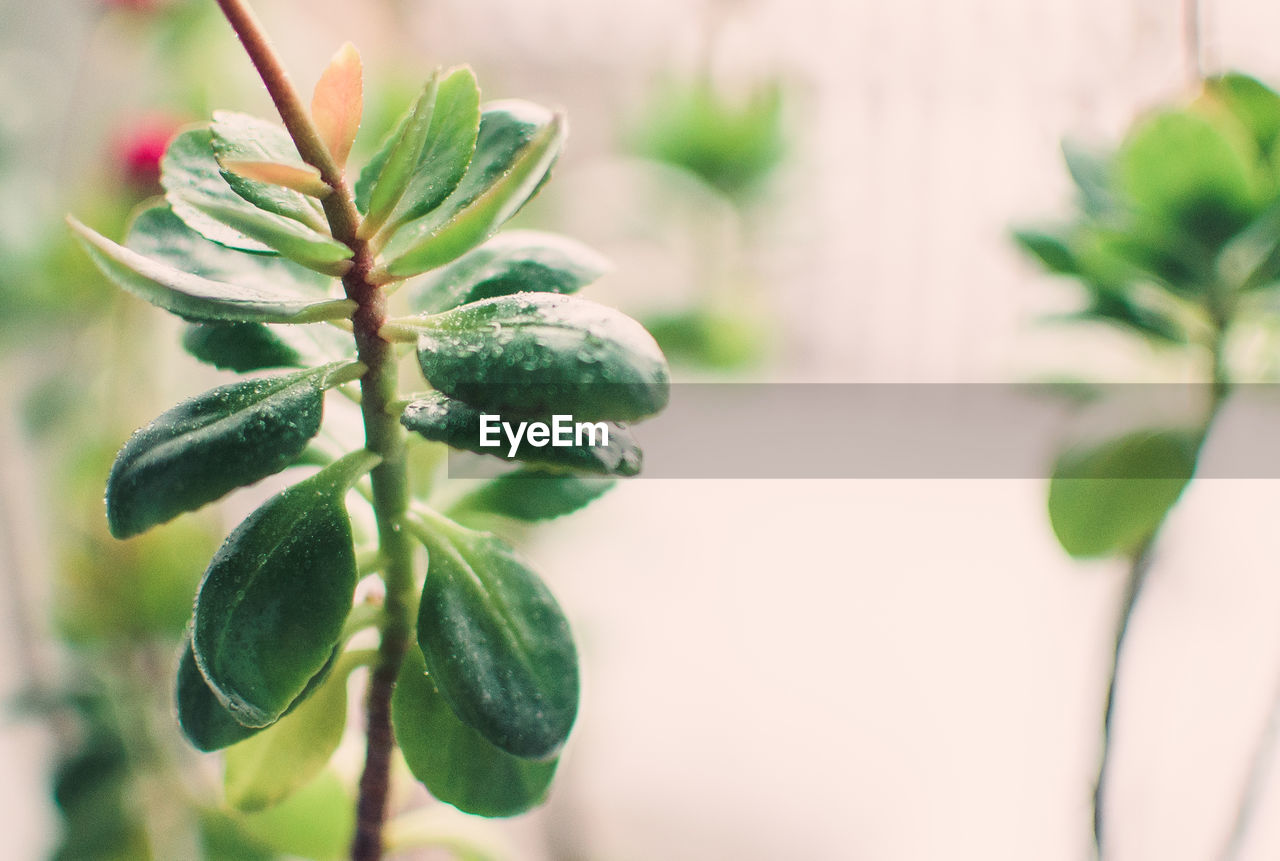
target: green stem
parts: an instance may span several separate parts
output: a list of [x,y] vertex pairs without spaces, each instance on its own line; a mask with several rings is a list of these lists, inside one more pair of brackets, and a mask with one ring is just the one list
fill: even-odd
[[303,160],[316,167],[333,191],[322,203],[333,237],[352,249],[352,266],[343,277],[344,291],[358,305],[351,318],[358,359],[368,368],[361,378],[361,406],[366,436],[365,448],[383,458],[370,474],[386,595],[380,630],[381,640],[367,695],[367,745],[365,766],[359,785],[356,834],[352,849],[352,861],[376,861],[381,858],[394,738],[390,718],[391,692],[412,633],[414,579],[412,538],[400,527],[409,502],[405,436],[392,407],[398,400],[398,374],[394,346],[378,333],[387,318],[385,293],[368,278],[374,267],[373,252],[358,236],[360,221],[349,186],[325,145],[255,16],[242,0],[216,0],[255,65]]

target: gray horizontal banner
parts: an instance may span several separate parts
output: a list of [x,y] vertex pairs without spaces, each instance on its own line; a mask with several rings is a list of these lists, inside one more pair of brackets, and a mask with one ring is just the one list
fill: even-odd
[[[1206,385],[962,384],[680,384],[672,386],[669,406],[659,416],[629,427],[644,453],[640,478],[720,479],[725,478],[949,478],[1047,478],[1059,454],[1071,446],[1098,443],[1128,432],[1185,428],[1193,432],[1203,425],[1211,393]],[[1220,478],[1280,478],[1280,385],[1250,385],[1235,388],[1215,423],[1196,474]],[[505,444],[492,455],[452,453],[448,468],[453,478],[495,475],[521,462],[507,458]]]

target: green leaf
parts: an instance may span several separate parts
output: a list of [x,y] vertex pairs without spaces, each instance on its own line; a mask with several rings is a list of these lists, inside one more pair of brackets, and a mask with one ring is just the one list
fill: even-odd
[[331,771],[326,771],[282,803],[263,811],[241,816],[240,822],[248,833],[276,851],[288,856],[321,861],[340,861],[348,856],[355,830],[355,804],[340,779]]
[[107,482],[106,501],[110,531],[118,538],[129,537],[217,499],[236,488],[251,484],[290,465],[318,432],[322,416],[325,384],[335,365],[288,375],[242,381],[217,388],[173,407],[131,437],[118,454]]
[[431,313],[445,311],[462,304],[521,292],[572,293],[597,279],[611,267],[603,257],[583,244],[559,235],[534,231],[505,231],[450,264],[431,273],[416,285],[410,301],[412,310]]
[[207,127],[183,132],[171,143],[161,163],[161,180],[174,213],[192,229],[214,242],[247,251],[275,251],[307,267],[329,274],[342,274],[352,253],[347,246],[298,221],[259,208],[238,195],[224,178],[213,151],[213,134]]
[[[489,439],[499,439],[498,446],[481,446],[482,412],[470,405],[437,392],[433,392],[407,405],[401,417],[402,425],[429,440],[445,443],[453,448],[506,458],[510,450],[510,443],[500,430]],[[632,476],[640,473],[642,453],[629,429],[604,421],[608,436],[608,445],[587,445],[588,439],[584,433],[584,444],[563,446],[553,445],[533,446],[522,440],[513,459],[546,466],[581,470],[600,474]],[[544,416],[539,421],[553,428],[554,417]],[[604,437],[596,427],[591,438],[598,442]],[[513,422],[530,421],[526,419],[506,419]]]
[[1187,333],[1176,321],[1121,294],[1096,292],[1089,307],[1083,311],[1051,319],[1065,320],[1103,321],[1121,326],[1158,342],[1177,344],[1187,344]]
[[760,364],[769,353],[775,333],[770,321],[741,306],[721,308],[714,305],[692,307],[644,318],[643,324],[671,362],[726,371],[739,370]]
[[289,218],[322,232],[328,231],[321,212],[309,197],[279,185],[248,179],[221,167],[221,163],[230,161],[273,162],[304,169],[308,166],[302,161],[292,140],[283,128],[273,123],[245,114],[228,111],[216,111],[211,126],[213,154],[220,166],[221,175],[231,189],[246,201],[261,210]]
[[1244,150],[1246,145],[1204,117],[1189,111],[1168,110],[1149,117],[1132,131],[1118,154],[1117,166],[1121,185],[1142,215],[1172,225],[1199,239],[1209,250],[1215,250],[1246,225],[1259,212],[1258,189],[1259,175]]
[[245,322],[276,322],[301,323],[346,318],[354,311],[356,304],[347,299],[322,301],[276,289],[268,289],[212,280],[185,272],[116,244],[69,217],[68,222],[89,255],[102,272],[123,289],[160,307],[190,320],[227,320]]
[[265,325],[256,323],[208,323],[188,325],[182,339],[182,347],[197,359],[221,369],[243,373],[258,370],[274,368],[305,367],[305,363],[300,354]]
[[1052,526],[1061,545],[1072,557],[1087,558],[1134,552],[1155,533],[1193,475],[1200,441],[1199,435],[1185,430],[1156,430],[1131,433],[1096,446],[1080,446],[1064,452],[1055,466],[1049,489],[1048,508]]
[[449,514],[456,519],[474,514],[488,514],[530,522],[557,518],[575,512],[601,497],[616,484],[616,480],[545,471],[533,468],[524,468],[489,480],[457,501],[449,510]]
[[419,162],[431,125],[439,89],[439,75],[437,71],[428,81],[419,97],[390,139],[371,161],[356,187],[356,206],[361,207],[361,183],[369,176],[367,199],[363,208],[367,209],[366,217],[361,227],[361,237],[371,237],[386,221],[401,199]]
[[230,748],[225,755],[224,789],[227,804],[244,811],[261,810],[279,803],[319,775],[341,742],[346,723],[348,677],[363,657],[357,653],[345,653],[338,661],[334,671],[307,701],[268,728]]
[[431,121],[431,127],[395,217],[398,223],[405,223],[432,212],[455,190],[466,173],[476,151],[481,119],[479,104],[479,89],[473,71],[464,65],[451,71],[441,79]]
[[516,757],[493,745],[477,732],[460,721],[426,674],[426,667],[420,651],[411,647],[405,657],[392,698],[392,717],[396,738],[410,770],[436,798],[471,814],[489,817],[503,817],[519,814],[541,803],[553,778],[558,761],[539,762]]
[[533,571],[514,555],[512,549],[492,535],[434,522],[411,524],[429,551],[428,571],[417,622],[418,642],[437,690],[457,717],[492,744],[513,755],[529,759],[548,759],[559,751],[571,730],[577,712],[579,689],[577,656],[568,623],[553,596]]
[[[245,727],[223,704],[199,671],[189,637],[184,639],[183,654],[178,668],[175,701],[178,724],[184,735],[194,748],[203,752],[211,752],[231,746],[264,731],[266,727]],[[314,692],[323,685],[337,659],[339,649],[335,648],[328,661],[320,671],[314,675],[305,688],[284,713],[288,715],[309,699]]]
[[1237,119],[1249,130],[1261,153],[1266,154],[1272,150],[1280,133],[1280,95],[1254,78],[1238,73],[1229,73],[1206,80],[1204,85],[1206,94],[1226,106]]
[[315,300],[330,298],[335,279],[301,266],[287,259],[274,255],[246,252],[213,242],[190,228],[174,214],[167,204],[162,203],[142,211],[132,222],[124,243],[127,248],[179,270],[208,279],[240,285],[269,293],[283,292]]
[[1064,139],[1061,144],[1062,154],[1069,173],[1079,192],[1081,209],[1088,215],[1097,217],[1112,213],[1117,207],[1113,188],[1115,181],[1112,155],[1091,149],[1073,140]]
[[488,412],[531,415],[570,414],[579,419],[629,421],[655,414],[665,407],[669,396],[669,370],[658,345],[640,324],[616,310],[583,299],[553,294],[524,293],[472,303],[438,315],[418,319],[418,359],[424,375],[434,388]]
[[474,157],[454,192],[432,211],[397,228],[386,248],[387,270],[393,276],[405,277],[418,274],[452,261],[491,236],[532,197],[547,176],[560,151],[567,131],[563,115],[552,115],[543,108],[523,102],[504,102],[491,105],[483,112]]
[[1013,239],[1022,250],[1036,259],[1048,271],[1055,274],[1076,275],[1080,274],[1080,267],[1068,243],[1064,238],[1047,232],[1026,229],[1013,231]]
[[198,667],[221,702],[246,726],[266,726],[280,717],[330,658],[351,608],[357,573],[350,523],[342,500],[349,486],[375,463],[378,457],[360,450],[271,498],[235,529],[212,560],[199,589],[195,606],[192,643]]

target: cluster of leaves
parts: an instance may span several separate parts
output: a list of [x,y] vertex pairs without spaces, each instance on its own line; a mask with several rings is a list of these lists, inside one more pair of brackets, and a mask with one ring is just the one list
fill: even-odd
[[[241,373],[288,369],[218,387],[172,408],[133,435],[117,456],[107,486],[107,515],[113,535],[128,538],[292,466],[321,468],[266,501],[230,534],[203,576],[177,678],[178,719],[186,736],[200,751],[227,748],[225,788],[232,804],[260,810],[280,802],[320,775],[344,732],[348,675],[376,655],[346,646],[356,632],[384,621],[375,607],[353,604],[361,557],[383,565],[375,546],[361,548],[346,505],[381,458],[367,449],[334,452],[321,433],[327,391],[344,389],[370,370],[357,359],[349,329],[362,310],[336,283],[352,266],[353,246],[335,239],[322,201],[332,192],[279,126],[240,113],[218,112],[211,123],[179,134],[161,161],[165,201],[138,214],[122,246],[72,220],[72,227],[102,271],[123,288],[187,321],[183,344],[198,360]],[[483,105],[470,68],[434,74],[401,122],[359,174],[353,200],[362,217],[359,237],[376,255],[370,281],[406,299],[411,313],[383,329],[414,345],[428,394],[398,403],[401,423],[421,439],[477,450],[480,413],[497,412],[505,419],[547,419],[553,412],[612,424],[609,446],[521,448],[527,468],[484,485],[457,504],[456,509],[530,521],[568,513],[604,493],[610,476],[636,473],[641,454],[623,424],[658,412],[667,402],[668,375],[662,353],[641,326],[616,311],[570,296],[604,270],[599,256],[570,240],[530,231],[493,235],[544,183],[566,136],[564,118],[531,103],[508,101]],[[579,685],[576,650],[564,614],[534,571],[500,538],[469,529],[417,499],[396,527],[423,544],[429,559],[417,617],[416,642],[403,664],[392,705],[395,736],[411,771],[435,796],[470,813],[511,816],[542,800],[577,713]],[[336,163],[344,163],[360,121],[359,59],[348,45],[318,83],[311,115]]]
[[1188,104],[1158,109],[1138,119],[1116,151],[1100,155],[1066,143],[1065,161],[1079,193],[1074,220],[1058,228],[1016,231],[1015,241],[1048,271],[1071,278],[1084,288],[1088,304],[1065,320],[1108,323],[1169,352],[1207,358],[1203,381],[1209,396],[1209,419],[1177,426],[1141,428],[1105,442],[1074,447],[1057,461],[1048,505],[1054,529],[1065,550],[1078,558],[1135,553],[1150,540],[1190,479],[1211,420],[1230,381],[1225,352],[1231,328],[1267,299],[1266,294],[1280,284],[1280,96],[1253,78],[1233,73],[1209,79]]

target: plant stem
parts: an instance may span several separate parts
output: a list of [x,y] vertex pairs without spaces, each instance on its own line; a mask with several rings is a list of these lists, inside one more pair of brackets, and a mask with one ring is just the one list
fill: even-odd
[[1134,553],[1131,558],[1117,625],[1104,707],[1102,743],[1098,771],[1093,796],[1093,833],[1097,859],[1103,859],[1104,817],[1105,790],[1109,773],[1113,743],[1115,699],[1117,691],[1118,671],[1131,621],[1151,563],[1156,535],[1154,532]]
[[[1119,667],[1132,617],[1152,562],[1153,550],[1164,524],[1163,518],[1130,557],[1129,569],[1117,624],[1104,708],[1102,740],[1098,771],[1093,796],[1093,834],[1096,859],[1104,859],[1104,824],[1105,796],[1113,745],[1115,701]],[[1225,347],[1230,318],[1233,310],[1222,291],[1216,287],[1209,292],[1209,312],[1214,329],[1207,345],[1209,356],[1209,401],[1196,444],[1197,460],[1230,390],[1229,375]]]
[[1243,788],[1240,794],[1235,815],[1223,849],[1219,857],[1221,861],[1234,861],[1243,850],[1256,810],[1265,790],[1267,770],[1274,757],[1277,738],[1280,733],[1280,684],[1273,693],[1266,722],[1254,747]]
[[352,861],[376,861],[382,857],[383,835],[394,739],[390,718],[390,702],[394,684],[412,632],[413,540],[400,526],[409,501],[405,448],[406,435],[391,406],[398,400],[398,374],[394,346],[378,333],[387,317],[385,292],[368,279],[375,262],[368,244],[357,237],[360,221],[349,186],[325,145],[255,16],[243,0],[216,0],[255,65],[303,160],[316,167],[333,191],[322,203],[333,237],[353,250],[352,265],[343,277],[344,291],[358,306],[351,317],[358,358],[368,369],[361,379],[361,407],[366,433],[365,448],[383,458],[370,474],[386,592],[378,658],[372,672],[367,698],[367,757],[359,788],[356,833],[352,849]]

